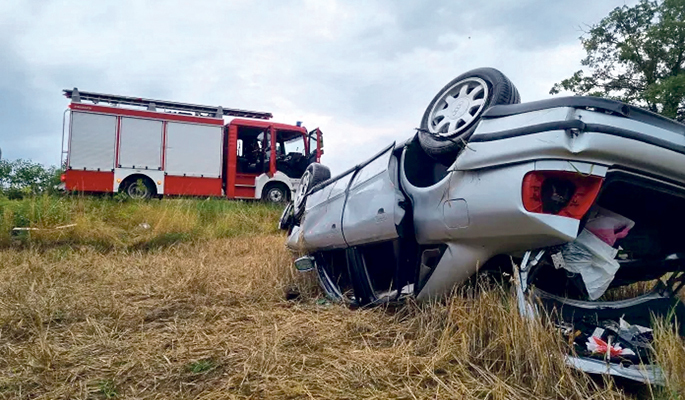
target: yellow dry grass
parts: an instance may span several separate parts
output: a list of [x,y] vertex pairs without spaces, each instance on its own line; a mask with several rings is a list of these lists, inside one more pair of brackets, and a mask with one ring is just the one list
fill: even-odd
[[459,289],[448,301],[426,305],[408,304],[400,307],[351,310],[345,306],[327,303],[320,295],[311,276],[294,273],[282,234],[244,226],[244,235],[173,244],[163,247],[103,248],[86,244],[9,246],[0,252],[0,398],[35,399],[176,398],[199,399],[311,399],[421,399],[425,398],[530,399],[534,398],[615,399],[630,397],[665,398],[678,395],[682,387],[683,341],[662,329],[673,366],[668,390],[615,386],[612,381],[597,381],[564,365],[562,357],[566,344],[548,327],[521,319],[510,294],[496,287]]

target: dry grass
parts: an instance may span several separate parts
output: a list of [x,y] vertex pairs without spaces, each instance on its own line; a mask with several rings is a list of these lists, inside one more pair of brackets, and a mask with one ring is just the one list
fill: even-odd
[[[566,345],[549,328],[522,320],[509,294],[495,287],[484,290],[463,287],[447,302],[428,305],[408,304],[402,307],[352,310],[321,298],[310,276],[294,273],[281,234],[273,233],[258,221],[237,236],[171,244],[164,247],[103,247],[83,244],[10,246],[0,252],[0,398],[62,399],[71,398],[194,398],[198,399],[249,398],[415,399],[428,398],[526,399],[536,398],[615,399],[628,396],[610,382],[598,382],[565,366],[561,357]],[[683,369],[672,370],[672,384],[662,396],[677,395],[682,385]],[[682,368],[685,357],[670,350],[672,365]],[[682,341],[671,334],[669,343],[682,350]]]
[[[678,399],[685,399],[685,343],[673,327],[672,321],[658,320],[655,325],[655,347],[658,363],[661,365],[665,372],[666,387],[663,391],[663,398]],[[676,322],[683,323],[683,321],[677,321]]]

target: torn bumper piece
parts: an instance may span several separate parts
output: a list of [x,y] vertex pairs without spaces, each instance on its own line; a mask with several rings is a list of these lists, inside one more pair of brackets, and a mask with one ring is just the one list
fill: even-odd
[[608,374],[614,376],[621,377],[640,382],[657,385],[665,385],[665,380],[663,372],[657,365],[647,365],[643,364],[637,365],[630,365],[626,366],[622,364],[618,364],[584,357],[566,356],[566,363],[571,366],[587,373],[596,374]]

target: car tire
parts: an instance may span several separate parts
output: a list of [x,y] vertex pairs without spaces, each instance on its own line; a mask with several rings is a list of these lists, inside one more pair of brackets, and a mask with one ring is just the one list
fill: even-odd
[[419,141],[424,151],[432,158],[446,165],[450,165],[458,154],[465,146],[480,120],[483,113],[491,106],[502,104],[515,104],[520,103],[520,96],[518,91],[511,81],[498,70],[491,68],[480,68],[465,73],[455,78],[439,91],[427,107],[422,119],[419,131]]
[[293,203],[291,202],[286,205],[283,211],[279,220],[279,230],[289,231],[292,226],[294,221],[293,208]]
[[306,203],[306,197],[310,189],[320,183],[330,179],[331,175],[330,170],[321,164],[317,163],[312,163],[307,168],[301,178],[300,183],[296,191],[293,202],[294,212],[296,219],[300,218],[304,211]]

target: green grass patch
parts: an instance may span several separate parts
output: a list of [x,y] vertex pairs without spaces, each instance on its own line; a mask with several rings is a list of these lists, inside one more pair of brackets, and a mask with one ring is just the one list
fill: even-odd
[[98,383],[98,390],[99,394],[106,399],[113,399],[118,397],[118,393],[115,385],[113,381],[109,380],[104,380],[99,382]]
[[203,359],[190,363],[186,365],[186,370],[193,374],[200,374],[208,372],[216,368],[216,364],[210,359]]
[[[170,246],[175,243],[218,238],[277,233],[277,221],[281,208],[258,202],[232,201],[221,199],[172,199],[141,201],[122,201],[109,197],[45,196],[18,200],[0,199],[0,247],[23,245],[39,246],[90,245],[100,250],[117,249],[147,250]],[[18,230],[14,228],[28,228],[28,230]]]

